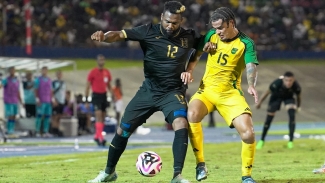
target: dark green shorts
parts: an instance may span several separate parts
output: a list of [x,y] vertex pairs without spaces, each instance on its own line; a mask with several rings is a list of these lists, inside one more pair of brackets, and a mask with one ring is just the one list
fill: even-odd
[[165,117],[165,122],[172,123],[176,118],[181,117],[187,118],[187,103],[184,97],[184,90],[179,90],[169,91],[165,93],[161,93],[153,92],[144,86],[141,86],[134,97],[132,99],[127,106],[124,113],[123,118],[122,116],[120,127],[124,130],[128,132],[132,132],[139,126],[146,122],[147,119],[154,113],[158,111],[162,111]]
[[293,98],[283,98],[285,99],[273,97],[271,96],[270,100],[268,105],[267,112],[269,112],[273,113],[279,110],[280,110],[281,106],[281,104],[283,101],[285,105],[290,104],[295,104],[295,99]]

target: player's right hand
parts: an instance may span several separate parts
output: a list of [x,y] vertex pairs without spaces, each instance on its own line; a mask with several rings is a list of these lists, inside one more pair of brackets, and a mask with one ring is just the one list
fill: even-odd
[[204,45],[203,50],[204,52],[211,53],[212,54],[216,52],[216,48],[217,48],[216,44],[211,42],[208,42]]
[[193,80],[192,73],[187,71],[188,72],[183,72],[181,73],[181,77],[182,81],[184,84],[185,85],[191,82],[193,82],[194,78]]
[[91,39],[97,41],[102,42],[100,41],[104,41],[104,35],[103,31],[97,31],[91,35]]

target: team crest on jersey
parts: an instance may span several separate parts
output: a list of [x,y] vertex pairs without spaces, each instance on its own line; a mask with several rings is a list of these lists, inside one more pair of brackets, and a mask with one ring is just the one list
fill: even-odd
[[181,47],[186,48],[188,48],[188,38],[180,38],[181,42]]
[[239,50],[237,48],[233,48],[231,51],[232,54],[234,54]]

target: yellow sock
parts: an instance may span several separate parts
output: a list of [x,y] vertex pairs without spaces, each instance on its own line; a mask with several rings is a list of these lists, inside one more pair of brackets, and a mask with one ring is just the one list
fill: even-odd
[[254,162],[254,158],[255,152],[256,142],[255,142],[252,144],[248,144],[244,142],[242,142],[242,151],[241,155],[242,159],[242,176],[251,176],[253,163]]
[[190,140],[193,150],[194,154],[196,158],[196,162],[197,164],[201,162],[206,162],[204,161],[203,144],[203,134],[202,129],[201,122],[195,123],[191,123],[190,121],[189,126],[189,136]]

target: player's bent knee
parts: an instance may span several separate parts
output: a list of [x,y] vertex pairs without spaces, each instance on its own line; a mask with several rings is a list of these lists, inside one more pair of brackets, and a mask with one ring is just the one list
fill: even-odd
[[285,106],[286,110],[292,109],[296,109],[297,108],[295,104],[288,104]]
[[242,141],[248,144],[250,144],[254,143],[255,139],[255,134],[253,129],[249,129],[245,130],[243,133],[242,131],[241,137]]
[[187,120],[183,117],[179,117],[175,119],[174,119],[173,123],[173,127],[175,131],[181,129],[185,128],[188,129],[188,124]]
[[199,111],[194,109],[190,109],[189,111],[188,109],[187,115],[188,121],[194,123],[200,122],[203,118],[204,116],[202,118],[202,113],[201,115]]

